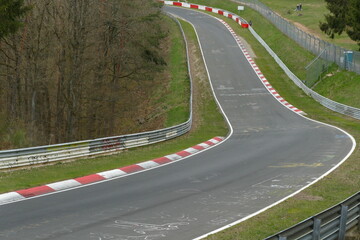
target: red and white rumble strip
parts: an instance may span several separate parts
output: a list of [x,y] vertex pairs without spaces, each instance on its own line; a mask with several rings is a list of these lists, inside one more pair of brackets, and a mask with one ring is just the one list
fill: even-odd
[[102,172],[86,176],[68,180],[53,183],[41,186],[16,191],[2,194],[0,194],[0,205],[1,205],[33,197],[64,190],[69,189],[76,187],[109,179],[114,178],[133,173],[145,170],[182,159],[191,155],[198,153],[219,143],[225,139],[222,137],[215,137],[207,141],[186,149],[182,151],[159,158],[144,162],[120,168]]
[[235,21],[243,28],[247,28],[250,26],[249,25],[246,21],[235,14],[222,9],[214,8],[212,7],[195,4],[183,2],[171,1],[167,1],[159,0],[159,2],[161,2],[165,4],[166,5],[182,7],[187,8],[196,9],[210,12],[225,16]]
[[283,105],[292,111],[299,114],[306,114],[301,110],[300,110],[286,101],[285,99],[281,97],[268,81],[256,64],[255,62],[247,51],[245,47],[242,43],[240,39],[231,27],[224,21],[220,19],[217,19],[222,23],[223,23],[233,36],[237,42],[241,50],[245,56],[247,60],[261,81],[268,91]]

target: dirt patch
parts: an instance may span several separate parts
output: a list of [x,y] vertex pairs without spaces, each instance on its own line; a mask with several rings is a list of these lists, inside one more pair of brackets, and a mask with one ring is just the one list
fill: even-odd
[[355,229],[346,234],[346,238],[344,239],[349,240],[360,240],[360,229]]
[[292,23],[297,27],[303,31],[312,35],[316,36],[317,38],[321,39],[321,36],[317,34],[314,30],[310,29],[303,25],[297,22],[291,21],[285,18],[288,21]]
[[197,128],[201,123],[201,118],[199,115],[199,104],[201,101],[202,96],[201,91],[202,85],[208,83],[207,73],[206,72],[202,57],[201,56],[199,48],[198,48],[196,43],[192,41],[188,41],[189,53],[189,57],[191,73],[193,88],[193,120],[192,127],[191,131],[195,131]]
[[251,46],[245,39],[238,35],[237,35],[240,39],[242,43],[246,49],[247,51],[254,60],[257,57],[253,50]]
[[301,192],[294,197],[299,200],[314,201],[319,201],[323,200],[323,197],[319,196],[315,196],[307,194],[303,192]]
[[293,21],[285,17],[277,12],[274,12],[275,14],[281,18],[282,18],[296,26],[298,28],[305,32],[313,35],[319,38],[321,38],[315,31],[309,28],[308,28],[300,23],[298,22]]

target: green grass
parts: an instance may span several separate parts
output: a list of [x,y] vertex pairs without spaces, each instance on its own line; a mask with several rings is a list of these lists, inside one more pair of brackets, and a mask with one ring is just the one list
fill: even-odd
[[358,50],[359,48],[355,41],[351,40],[345,31],[342,35],[336,35],[334,39],[332,39],[322,32],[319,27],[319,22],[325,22],[325,18],[324,15],[330,13],[326,7],[326,2],[322,0],[312,0],[302,1],[303,11],[299,12],[295,11],[297,2],[290,1],[286,0],[262,0],[262,2],[285,18],[293,22],[299,23],[306,27],[306,31],[324,40],[351,50]]
[[[208,81],[200,81],[199,77],[194,77],[194,102],[196,114],[194,121],[194,126],[190,133],[178,138],[162,143],[135,149],[128,150],[116,155],[80,160],[64,163],[57,163],[53,165],[12,171],[7,172],[3,170],[0,174],[0,192],[5,192],[32,187],[49,183],[78,177],[102,171],[113,169],[156,158],[179,151],[197,144],[216,136],[223,136],[227,135],[228,129],[223,117],[219,112],[213,97]],[[185,31],[190,41],[194,46],[197,40],[194,32],[187,23],[183,23]],[[182,43],[182,36],[179,34],[173,34],[174,42]],[[182,94],[182,102],[188,102],[188,95]],[[201,58],[199,50],[194,53],[194,57]],[[182,52],[184,47],[183,45],[177,49]],[[181,62],[185,61],[183,57],[177,59]],[[179,32],[179,28],[175,25],[174,29]],[[187,72],[186,67],[183,63],[184,68],[183,72]],[[201,66],[193,65],[197,67],[201,69]],[[182,84],[187,90],[186,84]]]
[[175,22],[171,21],[173,26],[171,32],[172,39],[171,43],[172,45],[170,53],[170,64],[169,64],[171,75],[172,80],[170,86],[169,92],[164,96],[165,100],[172,109],[173,110],[169,111],[165,126],[168,127],[184,122],[188,119],[189,115],[189,102],[183,99],[189,99],[190,95],[190,81],[187,70],[186,51],[185,52],[184,42],[181,33],[178,29]]
[[[351,157],[331,174],[312,186],[303,191],[299,194],[272,208],[242,223],[207,238],[213,240],[258,239],[262,239],[267,237],[293,225],[326,209],[342,201],[353,194],[359,191],[360,181],[359,170],[360,172],[360,150],[358,145]],[[360,142],[360,121],[333,112],[323,107],[305,94],[290,80],[267,52],[252,36],[248,30],[240,28],[236,23],[226,18],[222,17],[232,26],[234,30],[250,44],[257,57],[255,61],[275,89],[289,102],[307,113],[310,118],[314,119],[337,126],[347,131],[354,136],[357,142]],[[266,28],[256,26],[256,30],[262,37],[267,34],[267,29],[272,29],[274,37],[270,39],[270,44],[281,43],[280,45],[285,49],[290,49],[295,48],[292,41],[284,39],[285,37],[272,28],[272,26],[267,25]],[[218,7],[232,11],[233,3],[229,1],[219,0],[208,0],[206,1],[196,1],[197,3],[210,6]],[[295,57],[298,62],[307,62],[303,58],[309,56],[305,52]],[[250,9],[245,16],[258,17],[256,13],[252,13]],[[261,23],[266,20],[256,18],[252,18]],[[281,56],[282,49],[275,48]],[[306,51],[300,48],[296,51]],[[264,38],[266,42],[269,38]],[[347,93],[342,90],[344,95]],[[227,9],[226,6],[232,7]],[[296,64],[293,60],[292,64]]]
[[330,72],[329,70],[329,74],[324,76],[320,83],[318,83],[314,89],[315,91],[324,96],[338,102],[351,106],[355,107],[360,108],[360,75],[353,72],[344,71],[344,70],[340,71],[336,69]]
[[162,107],[161,111],[166,111],[165,127],[168,127],[176,125],[186,121],[189,117],[190,82],[187,69],[186,52],[182,35],[178,28],[177,24],[171,19],[164,17],[164,21],[169,25],[169,31],[168,35],[170,36],[169,47],[169,55],[166,60],[167,64],[167,71],[172,81],[164,89],[160,88],[155,94],[157,97],[153,96]]

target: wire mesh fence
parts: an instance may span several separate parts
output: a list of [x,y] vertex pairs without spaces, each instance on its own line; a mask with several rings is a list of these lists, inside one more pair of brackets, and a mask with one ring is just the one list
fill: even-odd
[[306,80],[305,78],[304,83],[307,87],[311,88],[315,86],[321,79],[323,76],[327,71],[329,67],[332,63],[329,61],[325,60],[328,53],[328,49],[324,49],[316,58],[305,67],[306,71]]
[[321,54],[326,48],[327,54],[322,55],[321,58],[327,61],[336,63],[340,68],[360,74],[360,52],[356,51],[352,51],[335,45],[320,39],[314,36],[303,31],[282,17],[278,14],[274,12],[268,7],[259,1],[257,0],[238,0],[238,2],[241,2],[252,8],[260,13],[276,26],[277,28],[300,45],[317,56]]

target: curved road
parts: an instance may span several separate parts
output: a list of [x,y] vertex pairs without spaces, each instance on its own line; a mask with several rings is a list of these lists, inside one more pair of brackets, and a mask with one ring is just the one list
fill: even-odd
[[216,95],[234,130],[233,135],[224,143],[205,152],[169,165],[114,180],[77,189],[0,206],[0,239],[52,239],[76,240],[89,239],[103,240],[108,239],[143,240],[170,239],[192,239],[257,211],[281,199],[306,185],[323,174],[344,158],[349,152],[352,146],[352,141],[344,132],[306,119],[286,109],[269,94],[253,71],[227,29],[218,21],[206,15],[185,9],[166,7],[166,11],[174,13],[192,22],[197,29],[211,79]]

